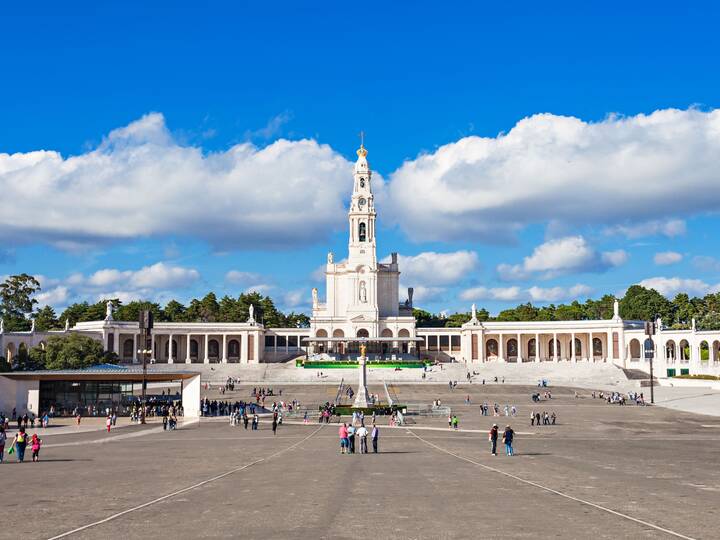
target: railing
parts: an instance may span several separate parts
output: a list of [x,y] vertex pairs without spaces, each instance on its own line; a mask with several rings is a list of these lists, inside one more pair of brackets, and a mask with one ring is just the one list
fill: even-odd
[[407,415],[439,417],[448,417],[451,413],[451,408],[448,406],[436,406],[424,404],[406,404]]

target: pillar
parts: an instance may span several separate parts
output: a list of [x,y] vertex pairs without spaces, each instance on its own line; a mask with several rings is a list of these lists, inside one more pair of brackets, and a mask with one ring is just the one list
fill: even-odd
[[575,334],[573,331],[571,334],[571,358],[573,363],[577,362],[576,353],[575,338]]
[[503,339],[504,338],[503,334],[499,334],[498,343],[498,358],[500,362],[504,362],[505,360],[504,344]]
[[114,328],[113,332],[114,338],[113,348],[113,352],[118,356],[119,356],[120,352],[119,344],[120,338],[119,330]]
[[554,331],[553,336],[553,362],[557,362],[558,360],[558,348],[557,335]]
[[169,334],[168,353],[168,360],[167,360],[169,364],[174,363],[174,355],[173,338],[173,334]]
[[240,362],[246,364],[248,363],[248,332],[246,332],[241,334],[240,351]]
[[223,339],[222,343],[223,349],[221,359],[222,363],[227,363],[228,359],[227,358],[227,334],[223,334]]
[[522,363],[523,359],[523,355],[522,338],[521,333],[518,333],[517,335],[518,349],[517,363]]
[[593,346],[593,336],[591,331],[588,335],[588,353],[587,355],[589,363],[594,361]]
[[614,358],[613,343],[613,335],[612,330],[608,330],[606,334],[607,336],[607,343],[606,360],[611,362]]
[[191,364],[191,334],[187,334],[186,339],[186,358],[185,362],[189,364],[190,362]]
[[540,337],[538,333],[536,333],[535,336],[536,349],[535,352],[535,362],[540,362]]
[[138,346],[138,334],[134,333],[136,334],[133,334],[133,346],[132,361],[134,364],[138,363],[138,358],[137,354]]
[[208,364],[209,362],[209,350],[208,352],[209,335],[205,333],[204,338],[204,363]]
[[158,336],[151,334],[151,360],[155,360],[157,359],[156,352],[156,340]]
[[485,361],[485,347],[484,330],[482,330],[479,334],[479,340],[478,338],[479,344],[479,357],[480,361],[484,363]]

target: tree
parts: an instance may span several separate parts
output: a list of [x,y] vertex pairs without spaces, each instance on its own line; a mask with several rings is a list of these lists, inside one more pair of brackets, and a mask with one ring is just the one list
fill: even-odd
[[54,310],[51,306],[44,306],[35,313],[35,326],[37,330],[45,331],[58,328],[60,326]]
[[68,306],[60,315],[59,319],[64,326],[65,321],[69,321],[70,326],[74,326],[78,322],[82,320],[86,320],[85,315],[89,308],[89,305],[87,302],[75,303]]
[[470,321],[472,315],[470,311],[466,313],[455,313],[448,316],[445,320],[445,327],[460,327],[464,324]]
[[102,343],[87,336],[73,333],[61,336],[53,336],[48,339],[45,351],[45,368],[50,369],[79,369],[114,360],[114,354],[104,352]]
[[165,319],[171,322],[187,322],[187,310],[185,306],[179,302],[175,300],[170,300],[166,305],[164,309]]
[[[164,321],[164,314],[159,304],[147,301],[132,301],[125,305],[119,305],[116,310],[113,316],[115,320],[122,321],[139,321],[139,313],[144,310],[150,310],[153,314],[154,320],[159,321]],[[106,304],[107,300],[103,303]]]
[[218,320],[219,312],[220,308],[216,296],[213,292],[209,292],[202,300],[193,299],[187,311],[188,317],[189,320],[195,322],[214,322]]
[[5,329],[9,331],[17,331],[28,330],[30,326],[28,318],[37,302],[33,296],[40,291],[40,285],[37,279],[30,275],[23,273],[24,274],[9,276],[0,286],[0,316],[4,318],[5,324]]
[[292,328],[309,328],[310,324],[310,319],[307,315],[303,313],[298,313],[292,312],[286,316],[285,326]]
[[620,314],[623,319],[630,320],[641,320],[645,321],[652,320],[655,315],[658,315],[665,320],[672,320],[672,305],[666,298],[654,289],[648,289],[639,285],[630,286],[620,303]]

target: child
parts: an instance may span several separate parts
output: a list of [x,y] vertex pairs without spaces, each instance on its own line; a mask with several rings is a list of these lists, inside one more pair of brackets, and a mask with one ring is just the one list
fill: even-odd
[[111,429],[112,422],[111,417],[110,415],[107,415],[106,420],[106,424],[107,432],[109,433]]
[[39,462],[39,453],[42,442],[42,439],[39,438],[37,434],[33,434],[31,440],[32,462]]

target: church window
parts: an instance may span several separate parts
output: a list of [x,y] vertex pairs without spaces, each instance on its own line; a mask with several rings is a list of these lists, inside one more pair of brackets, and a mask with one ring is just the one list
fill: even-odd
[[366,240],[366,224],[362,221],[359,225],[359,241],[361,242],[365,242]]

